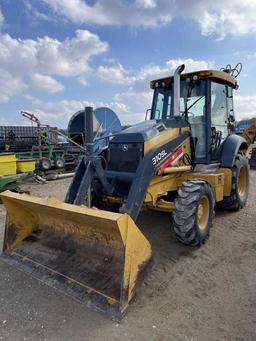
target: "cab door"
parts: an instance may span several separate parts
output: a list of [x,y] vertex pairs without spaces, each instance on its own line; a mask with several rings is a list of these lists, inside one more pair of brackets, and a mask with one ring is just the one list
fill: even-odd
[[223,84],[212,81],[211,84],[211,142],[210,140],[211,146],[211,156],[212,160],[217,159],[217,154],[220,147],[222,143],[228,135],[228,113],[227,86]]

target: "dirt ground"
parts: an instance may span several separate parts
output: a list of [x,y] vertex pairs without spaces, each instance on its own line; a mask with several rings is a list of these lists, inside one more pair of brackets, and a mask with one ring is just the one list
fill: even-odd
[[[141,214],[138,224],[151,243],[154,256],[154,267],[121,323],[117,323],[100,314],[93,312],[77,302],[0,261],[0,340],[64,340],[153,340],[157,341],[174,340],[256,340],[256,171],[251,171],[251,189],[248,203],[245,209],[235,213],[216,211],[213,228],[209,240],[202,248],[187,247],[177,242],[170,226],[171,222],[170,215],[151,212]],[[60,180],[42,185],[27,185],[33,194],[44,196],[51,195],[63,198],[69,183],[69,180]],[[0,204],[0,223],[4,218],[4,209]]]

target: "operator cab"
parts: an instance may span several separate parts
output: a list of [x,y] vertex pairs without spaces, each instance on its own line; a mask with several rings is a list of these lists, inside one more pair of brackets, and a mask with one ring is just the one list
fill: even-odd
[[[180,97],[179,106],[180,116],[190,124],[191,132],[194,145],[196,163],[210,163],[216,161],[218,157],[218,151],[222,143],[230,133],[232,129],[232,122],[234,122],[233,100],[232,91],[237,88],[236,79],[226,72],[206,70],[208,71],[200,71],[191,73],[181,74],[180,81]],[[150,119],[161,121],[167,126],[171,127],[175,118],[173,111],[173,85],[174,87],[173,77],[170,77],[152,81],[150,85],[154,92]]]

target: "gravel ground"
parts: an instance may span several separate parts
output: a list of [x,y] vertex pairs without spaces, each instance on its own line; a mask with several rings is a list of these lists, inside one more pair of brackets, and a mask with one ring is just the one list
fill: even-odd
[[[256,171],[251,171],[251,190],[247,206],[239,212],[231,213],[216,210],[213,228],[209,239],[203,247],[199,248],[186,247],[177,242],[170,227],[170,215],[151,212],[142,213],[137,223],[150,241],[153,249],[155,263],[153,268],[137,297],[131,305],[122,322],[118,324],[76,302],[60,293],[0,261],[0,340],[64,340],[153,340],[157,341],[174,340],[256,340]],[[63,198],[70,180],[58,180],[44,185],[30,184],[25,186],[33,194],[43,196],[50,195]],[[0,204],[0,223],[4,221],[4,209]]]

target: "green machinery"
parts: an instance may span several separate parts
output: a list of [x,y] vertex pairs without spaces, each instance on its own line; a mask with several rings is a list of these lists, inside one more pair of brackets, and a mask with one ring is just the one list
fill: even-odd
[[0,192],[2,192],[6,190],[10,190],[14,192],[23,193],[27,192],[25,191],[19,187],[19,185],[22,181],[31,177],[34,175],[34,172],[29,172],[27,173],[23,173],[14,175],[0,176]]

